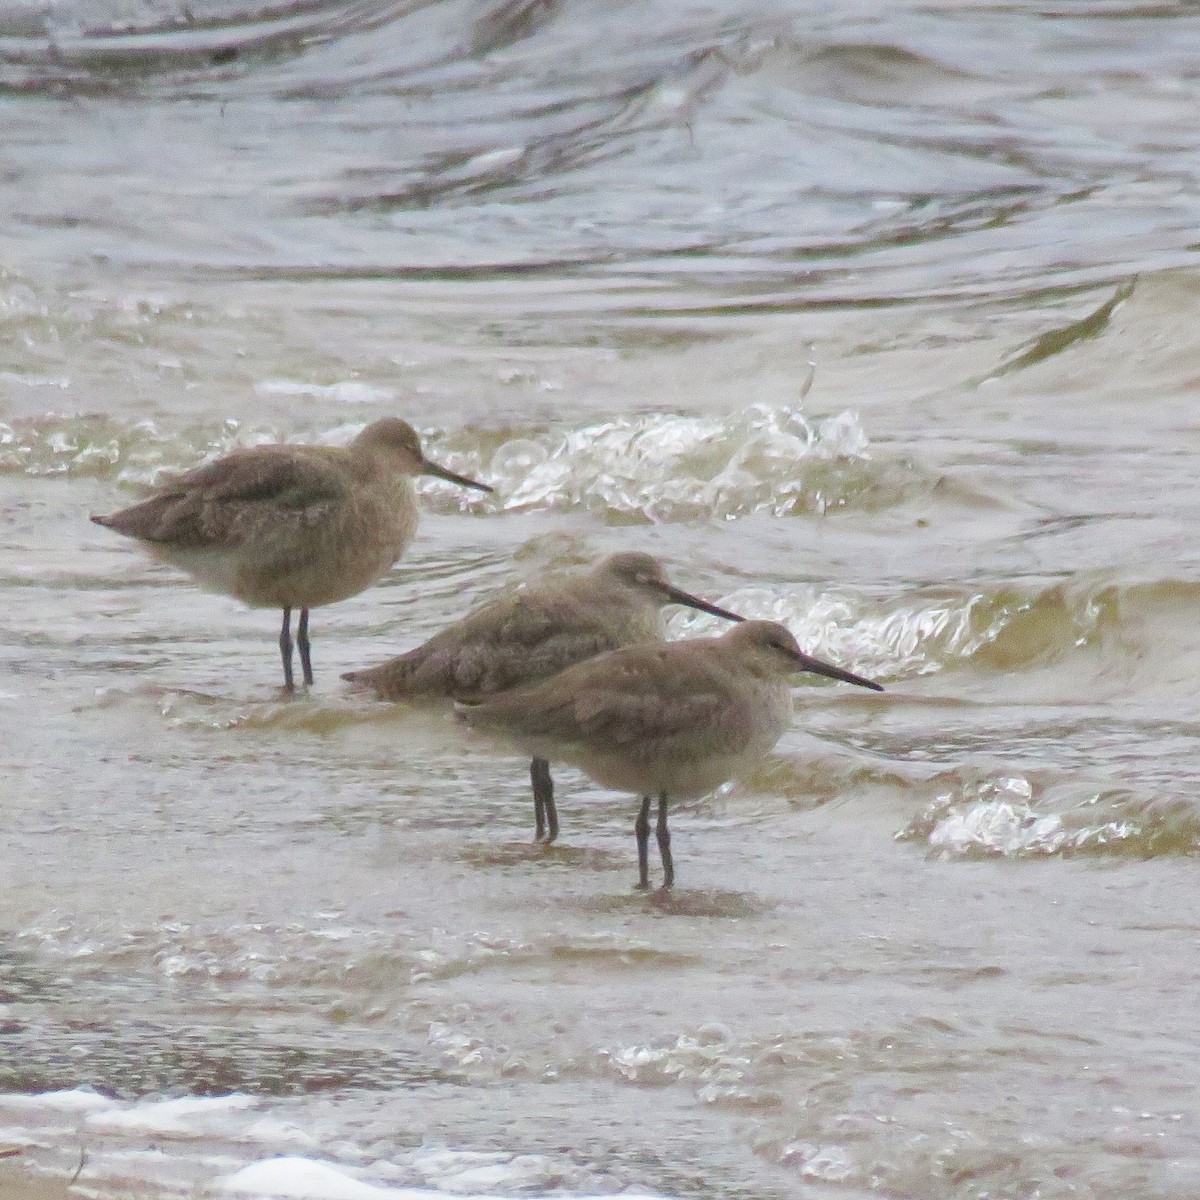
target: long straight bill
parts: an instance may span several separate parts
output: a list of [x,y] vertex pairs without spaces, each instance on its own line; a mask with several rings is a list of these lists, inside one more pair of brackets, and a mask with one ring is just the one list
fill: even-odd
[[883,686],[844,669],[828,664],[801,651],[796,657],[803,670],[837,680],[846,682],[875,691],[883,692]]
[[668,584],[663,590],[665,595],[671,602],[686,606],[702,612],[734,622],[741,622],[746,618],[697,597],[683,590]]
[[490,493],[495,490],[490,486],[454,472],[426,458],[423,462],[424,473],[428,474],[458,485]]

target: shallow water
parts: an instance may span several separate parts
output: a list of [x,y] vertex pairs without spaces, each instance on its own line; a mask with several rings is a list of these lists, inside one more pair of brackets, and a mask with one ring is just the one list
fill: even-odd
[[[383,1200],[411,1188],[465,1195],[1193,1198],[1200,1190],[1194,999],[1199,978],[1200,568],[1196,346],[1200,17],[1188,6],[479,3],[82,5],[0,4],[0,513],[0,692],[5,830],[0,849],[0,1135],[30,1168],[71,1176],[94,1195],[263,1193]],[[526,762],[462,737],[443,712],[375,704],[346,693],[337,676],[414,644],[497,588],[624,547],[662,554],[680,584],[749,615],[784,619],[808,649],[887,685],[879,697],[816,681],[796,692],[796,723],[755,775],[672,814],[679,888],[667,897],[635,894],[634,803],[560,770],[562,835],[552,850],[534,849]],[[277,438],[339,442],[386,413],[412,419],[438,458],[497,487],[492,499],[429,483],[413,550],[378,586],[313,616],[314,691],[289,702],[278,694],[277,616],[207,594],[88,520],[212,453]],[[708,633],[710,620],[670,611],[672,635]]]

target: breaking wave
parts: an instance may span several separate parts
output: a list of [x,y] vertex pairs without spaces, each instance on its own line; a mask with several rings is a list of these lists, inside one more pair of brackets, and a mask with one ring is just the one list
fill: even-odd
[[[1139,631],[1145,623],[1159,618],[1193,626],[1200,618],[1200,585],[1184,581],[1115,581],[1110,577],[1093,576],[1051,584],[1005,585],[969,591],[937,589],[884,600],[844,589],[808,585],[786,588],[742,588],[720,597],[720,603],[746,617],[776,620],[788,626],[808,652],[830,658],[855,671],[894,678],[909,678],[961,666],[999,673],[1057,663],[1098,646],[1115,654],[1141,654]],[[720,622],[691,612],[677,612],[667,620],[672,637],[719,632]]]
[[1127,788],[1099,788],[1077,778],[1045,784],[1019,773],[963,782],[934,798],[897,836],[897,840],[926,844],[930,857],[940,859],[976,859],[996,857],[1063,857],[1081,855],[1121,855],[1140,858],[1171,854],[1190,854],[1200,850],[1200,808],[1192,798],[1147,797]]
[[[563,432],[515,430],[502,438],[484,431],[422,431],[432,455],[495,486],[496,498],[474,499],[438,482],[421,480],[419,486],[434,507],[477,512],[583,510],[599,512],[612,523],[648,523],[736,518],[753,514],[780,516],[823,513],[843,508],[874,509],[896,504],[930,488],[937,479],[906,463],[872,456],[861,420],[852,411],[824,419],[807,418],[798,408],[753,406],[736,414],[712,416],[649,414],[624,417]],[[166,430],[150,419],[127,424],[106,415],[47,415],[0,425],[0,472],[45,477],[95,477],[137,490],[159,485],[175,473],[239,447],[281,440],[279,430],[229,419],[219,424]],[[362,423],[354,423],[314,436],[296,435],[295,439],[337,444],[348,440]]]

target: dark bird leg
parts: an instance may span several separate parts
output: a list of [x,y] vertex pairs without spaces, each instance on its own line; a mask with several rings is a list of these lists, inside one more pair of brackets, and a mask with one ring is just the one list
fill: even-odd
[[530,772],[534,798],[536,830],[535,841],[544,841],[548,845],[556,840],[559,830],[557,814],[553,794],[553,784],[548,760],[540,758],[534,758],[531,763]]
[[309,609],[303,606],[300,611],[296,643],[299,651],[305,685],[313,685],[313,675],[310,654],[310,645],[308,635]]
[[662,792],[659,797],[658,804],[658,814],[656,828],[656,838],[660,851],[664,874],[663,889],[670,888],[674,881],[674,871],[670,845],[670,835],[668,827],[668,801],[667,792]]
[[284,686],[286,691],[294,691],[292,660],[293,643],[290,630],[291,618],[291,607],[283,607],[283,613],[282,628],[279,640],[279,644],[284,670]]
[[637,840],[639,871],[639,878],[638,889],[647,889],[649,885],[648,864],[648,846],[650,825],[649,821],[650,797],[646,796],[642,798],[640,811],[635,823],[635,833]]

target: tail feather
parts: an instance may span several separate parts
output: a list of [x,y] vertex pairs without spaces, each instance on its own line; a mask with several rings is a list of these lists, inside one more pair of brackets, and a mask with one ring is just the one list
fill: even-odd
[[402,656],[377,667],[347,672],[340,677],[354,686],[355,690],[373,691],[379,699],[394,701],[404,699],[414,693],[409,686],[411,671]]
[[201,513],[194,508],[181,507],[178,496],[159,495],[108,515],[91,515],[90,520],[96,524],[145,542],[159,542],[187,546],[201,547],[213,540]]

